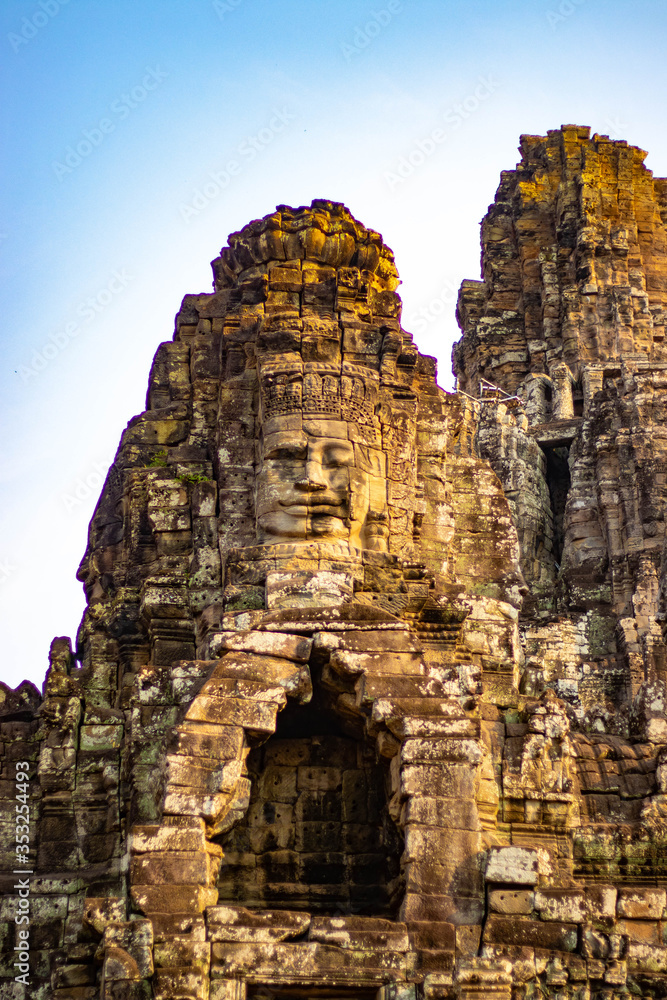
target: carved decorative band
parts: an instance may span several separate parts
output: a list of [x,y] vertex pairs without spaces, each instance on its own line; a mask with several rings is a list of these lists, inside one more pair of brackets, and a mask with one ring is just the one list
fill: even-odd
[[263,378],[261,387],[263,415],[267,417],[297,412],[301,412],[305,415],[346,420],[361,424],[370,425],[376,423],[375,412],[377,392],[364,384],[363,380],[329,375],[306,374],[302,379],[271,374]]

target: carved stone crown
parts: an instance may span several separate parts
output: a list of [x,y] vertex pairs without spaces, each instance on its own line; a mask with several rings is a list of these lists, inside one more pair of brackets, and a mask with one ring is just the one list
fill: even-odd
[[300,412],[306,416],[345,420],[367,425],[376,424],[375,410],[378,397],[377,387],[361,378],[343,374],[293,373],[267,373],[262,377],[261,388],[263,415],[268,417]]
[[394,291],[400,285],[392,251],[385,245],[380,234],[365,227],[355,219],[343,204],[315,198],[310,207],[303,206],[296,208],[284,205],[277,206],[275,212],[251,223],[238,232],[229,235],[229,244],[212,263],[216,290],[234,286],[245,271],[272,261],[307,260],[335,268],[353,267],[373,274],[378,286]]

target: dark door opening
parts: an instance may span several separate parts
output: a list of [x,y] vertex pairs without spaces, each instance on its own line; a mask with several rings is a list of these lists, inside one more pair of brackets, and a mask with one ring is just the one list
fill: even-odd
[[290,704],[279,714],[276,734],[248,754],[247,767],[252,786],[248,811],[230,832],[219,838],[224,854],[218,882],[220,901],[252,908],[284,908],[323,913],[364,914],[393,918],[402,898],[400,859],[403,848],[402,835],[388,813],[388,762],[376,759],[375,748],[360,734],[354,736],[327,704],[327,694],[316,682],[312,703],[304,706]]
[[565,507],[571,483],[569,464],[569,446],[559,447],[544,448],[547,464],[546,476],[551,502],[553,521],[553,554],[556,562],[560,565],[564,546],[565,520]]

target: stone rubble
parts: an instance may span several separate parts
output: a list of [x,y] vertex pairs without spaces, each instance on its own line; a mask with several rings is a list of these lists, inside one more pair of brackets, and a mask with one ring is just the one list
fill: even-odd
[[[233,235],[214,263],[214,292],[184,297],[173,341],[160,345],[151,370],[146,411],[128,423],[96,509],[79,575],[88,603],[76,640],[54,639],[45,687],[0,685],[3,851],[0,999],[70,1000],[264,1000],[276,996],[344,1000],[518,1000],[667,995],[667,754],[665,494],[667,180],[653,179],[640,150],[571,125],[541,136],[522,136],[520,165],[505,173],[482,227],[483,280],[463,282],[457,309],[463,335],[454,350],[457,392],[439,389],[434,359],[421,355],[403,326],[392,252],[341,205],[321,200],[297,209],[284,206]],[[30,762],[30,988],[16,981],[15,762]]]

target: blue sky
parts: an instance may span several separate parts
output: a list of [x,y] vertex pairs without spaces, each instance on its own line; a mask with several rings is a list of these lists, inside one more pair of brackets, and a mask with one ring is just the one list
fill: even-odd
[[211,262],[232,232],[280,204],[307,204],[316,196],[344,202],[362,223],[381,232],[396,254],[404,303],[403,321],[422,351],[438,356],[441,386],[451,388],[450,351],[458,333],[453,311],[459,281],[479,277],[479,222],[495,194],[500,172],[516,165],[518,137],[576,122],[650,150],[647,164],[659,176],[667,175],[667,134],[664,129],[666,10],[663,0],[518,0],[510,3],[395,0],[3,0],[0,16],[3,133],[0,220],[3,460],[0,469],[0,604],[4,653],[0,678],[13,685],[28,677],[41,685],[53,635],[74,635],[85,604],[75,572],[85,548],[87,525],[123,427],[144,405],[148,369],[157,345],[173,335],[173,318],[184,294],[211,289]]

